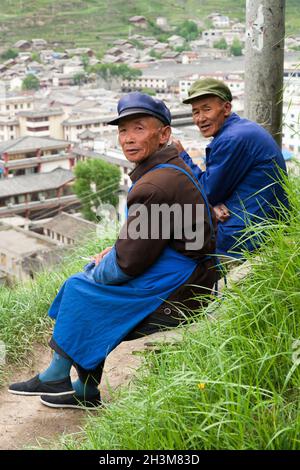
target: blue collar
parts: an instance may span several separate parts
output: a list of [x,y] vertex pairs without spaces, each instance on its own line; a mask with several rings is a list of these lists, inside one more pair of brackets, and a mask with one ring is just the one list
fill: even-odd
[[211,148],[215,139],[221,135],[232,123],[240,120],[241,118],[236,113],[232,113],[225,121],[224,123],[212,140],[207,146],[207,148]]

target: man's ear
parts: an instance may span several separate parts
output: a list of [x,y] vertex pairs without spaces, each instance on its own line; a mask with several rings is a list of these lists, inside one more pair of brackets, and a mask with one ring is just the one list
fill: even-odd
[[224,105],[225,117],[228,117],[230,115],[232,108],[232,104],[228,101],[226,101]]
[[160,144],[163,145],[167,144],[171,136],[171,127],[169,126],[164,126],[161,131],[160,140]]

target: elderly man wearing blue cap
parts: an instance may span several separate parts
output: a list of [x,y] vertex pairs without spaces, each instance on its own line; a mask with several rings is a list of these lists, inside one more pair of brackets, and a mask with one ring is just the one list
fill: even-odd
[[243,249],[252,251],[259,246],[259,240],[254,236],[244,235],[246,225],[261,223],[268,218],[277,218],[280,203],[287,205],[286,197],[281,183],[282,179],[281,172],[287,171],[281,151],[275,141],[269,133],[257,124],[241,117],[231,111],[232,93],[224,82],[211,78],[205,78],[195,82],[190,89],[187,97],[183,103],[192,105],[192,116],[195,123],[204,137],[212,139],[206,149],[206,171],[202,171],[191,159],[185,151],[179,141],[174,141],[184,161],[189,165],[198,181],[205,191],[209,201],[214,208],[218,219],[217,254],[241,259]]
[[[186,319],[184,307],[190,310],[199,307],[199,295],[208,297],[216,280],[216,272],[211,254],[215,248],[215,223],[209,206],[189,167],[185,165],[174,145],[169,145],[171,117],[170,112],[163,102],[142,93],[129,93],[120,100],[118,106],[118,116],[109,123],[118,126],[119,140],[126,159],[136,164],[130,176],[133,183],[127,198],[128,217],[115,244],[96,256],[93,261],[85,267],[85,272],[73,275],[64,283],[50,307],[49,314],[56,321],[50,345],[54,351],[52,362],[46,370],[29,380],[10,385],[9,392],[21,395],[40,395],[43,404],[50,407],[77,408],[91,408],[101,405],[100,393],[98,389],[106,356],[123,340],[130,340],[158,331],[163,328],[176,326]],[[156,213],[167,208],[177,209],[176,217],[170,210],[169,215],[153,220]],[[71,383],[70,371],[72,364],[77,369],[78,381]],[[203,236],[200,243],[193,243],[200,232]],[[180,220],[183,230],[177,231]],[[169,223],[169,230],[164,230]]]

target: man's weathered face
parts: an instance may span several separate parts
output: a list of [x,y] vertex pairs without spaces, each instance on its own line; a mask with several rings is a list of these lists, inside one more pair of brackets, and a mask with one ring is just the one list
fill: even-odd
[[192,114],[194,123],[197,125],[201,133],[205,137],[210,137],[215,136],[224,123],[226,119],[231,113],[231,103],[222,100],[216,96],[206,95],[194,100],[192,103]]
[[121,120],[118,126],[119,137],[119,141],[125,156],[130,162],[139,163],[145,160],[167,143],[171,133],[170,126],[166,126],[157,119],[151,116],[141,115],[134,115]]

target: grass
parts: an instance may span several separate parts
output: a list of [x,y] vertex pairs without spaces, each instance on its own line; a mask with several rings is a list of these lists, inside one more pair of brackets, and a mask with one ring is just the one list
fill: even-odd
[[286,220],[268,226],[265,246],[255,258],[248,256],[252,266],[251,274],[242,282],[226,291],[222,301],[217,301],[214,305],[217,314],[214,321],[202,315],[196,322],[196,330],[186,329],[183,340],[172,347],[165,345],[160,353],[146,353],[146,365],[140,369],[133,384],[116,393],[115,399],[96,415],[89,417],[83,433],[72,436],[64,436],[61,446],[66,449],[120,449],[167,450],[256,449],[300,449],[300,389],[299,344],[294,342],[300,339],[300,215],[300,179],[292,178],[287,185],[292,209]]
[[[1,0],[0,20],[2,27],[0,34],[0,40],[3,47],[11,47],[13,43],[20,39],[29,39],[41,37],[62,47],[81,46],[93,47],[96,51],[103,50],[111,41],[120,37],[127,37],[129,33],[141,32],[141,30],[129,29],[128,18],[134,15],[143,15],[153,21],[159,16],[166,16],[172,25],[177,25],[185,19],[197,19],[202,20],[211,12],[218,11],[238,20],[245,20],[245,0],[239,0],[167,0],[163,2],[156,0],[149,2],[145,0],[123,2],[122,0],[113,0],[109,2],[104,0],[71,0],[67,1],[53,0]],[[300,27],[300,19],[298,13],[298,0],[287,0],[286,18],[287,34],[299,33]],[[152,34],[149,29],[148,34]]]
[[[223,298],[210,305],[210,311],[215,310],[214,320],[201,313],[195,320],[196,329],[185,329],[182,341],[172,345],[163,345],[159,351],[145,354],[146,364],[139,371],[134,382],[115,393],[113,401],[93,417],[89,417],[83,432],[72,436],[64,436],[59,445],[66,449],[154,449],[158,450],[219,449],[300,449],[300,421],[299,417],[300,393],[299,343],[300,337],[300,182],[299,178],[291,177],[287,185],[291,209],[286,219],[264,228],[268,233],[264,247],[256,258],[249,256],[252,267],[251,273],[241,284],[233,286],[225,292]],[[0,293],[0,339],[5,343],[7,351],[7,365],[24,362],[36,341],[44,341],[50,333],[52,324],[45,313],[62,282],[71,274],[81,269],[83,262],[78,256],[97,253],[111,242],[104,239],[102,243],[92,242],[69,253],[63,265],[55,271],[40,274],[36,280],[14,289],[3,288]],[[0,380],[5,377],[5,369],[1,369]]]
[[82,270],[83,266],[87,262],[80,259],[81,255],[88,256],[99,252],[107,246],[111,244],[111,240],[103,240],[100,242],[95,240],[85,244],[80,247],[72,248],[68,253],[60,266],[53,270],[40,273],[36,276],[35,280],[17,286],[13,288],[1,288],[0,293],[0,340],[5,344],[6,356],[6,362],[5,366],[0,366],[0,386],[5,380],[5,374],[7,367],[13,364],[22,365],[26,364],[26,359],[32,351],[34,343],[45,343],[50,336],[51,332],[52,322],[47,315],[47,311],[59,288],[66,278],[75,273]]

